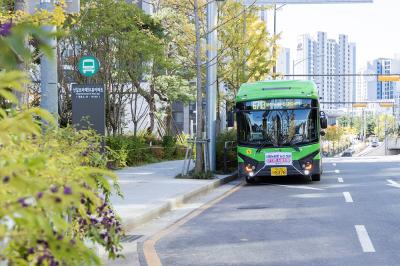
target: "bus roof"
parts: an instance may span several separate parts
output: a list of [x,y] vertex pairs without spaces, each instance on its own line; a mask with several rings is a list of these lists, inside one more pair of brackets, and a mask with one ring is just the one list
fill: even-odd
[[262,99],[287,98],[305,98],[318,99],[318,95],[316,86],[313,81],[305,80],[272,80],[268,81],[263,81],[251,83],[246,83],[242,84],[238,92],[236,99],[237,102]]

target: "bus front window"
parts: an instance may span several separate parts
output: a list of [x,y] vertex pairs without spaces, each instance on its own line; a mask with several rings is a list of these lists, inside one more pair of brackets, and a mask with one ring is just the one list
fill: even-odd
[[243,144],[258,145],[266,141],[270,141],[272,146],[285,146],[305,144],[318,141],[317,122],[317,108],[309,109],[264,110],[250,111],[240,111],[237,113],[238,129],[238,141]]

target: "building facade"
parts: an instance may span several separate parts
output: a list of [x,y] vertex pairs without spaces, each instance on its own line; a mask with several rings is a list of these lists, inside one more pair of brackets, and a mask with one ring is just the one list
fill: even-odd
[[344,104],[334,104],[332,103],[349,102],[355,100],[356,94],[356,77],[347,75],[356,73],[356,44],[349,42],[348,36],[343,34],[339,35],[338,40],[333,39],[329,39],[326,32],[318,32],[315,39],[308,34],[303,34],[298,37],[296,60],[293,63],[296,74],[313,75],[304,77],[303,79],[311,79],[315,81],[318,88],[319,95],[322,102],[328,102],[331,104],[322,104],[323,109],[337,109],[344,106]]
[[[277,64],[276,70],[278,74],[286,75],[290,75],[291,71],[291,62],[290,49],[288,48],[283,48],[285,47],[281,48],[279,52],[277,61],[276,66]],[[284,78],[287,79],[291,79],[288,76]]]

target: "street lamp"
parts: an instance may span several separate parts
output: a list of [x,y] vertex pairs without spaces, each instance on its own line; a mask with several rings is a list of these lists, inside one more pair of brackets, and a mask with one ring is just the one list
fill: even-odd
[[217,92],[216,94],[217,74],[217,51],[218,47],[217,30],[217,9],[218,7],[217,2],[223,2],[223,0],[210,0],[207,4],[207,65],[206,86],[207,102],[206,109],[207,107],[206,117],[207,137],[209,140],[208,154],[209,154],[209,165],[211,172],[216,170],[216,112],[217,111],[216,104]]
[[319,54],[321,55],[307,57],[307,58],[297,60],[297,63],[296,60],[293,60],[292,63],[292,76],[294,80],[295,69],[295,66],[309,59],[316,58],[318,58],[324,56],[324,54]]

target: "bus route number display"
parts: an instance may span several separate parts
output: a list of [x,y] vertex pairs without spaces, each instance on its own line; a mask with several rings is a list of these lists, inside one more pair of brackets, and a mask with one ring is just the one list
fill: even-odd
[[275,99],[273,100],[263,100],[253,101],[249,102],[251,106],[247,105],[253,110],[264,110],[283,109],[289,109],[306,108],[310,108],[311,106],[311,100],[309,99]]

